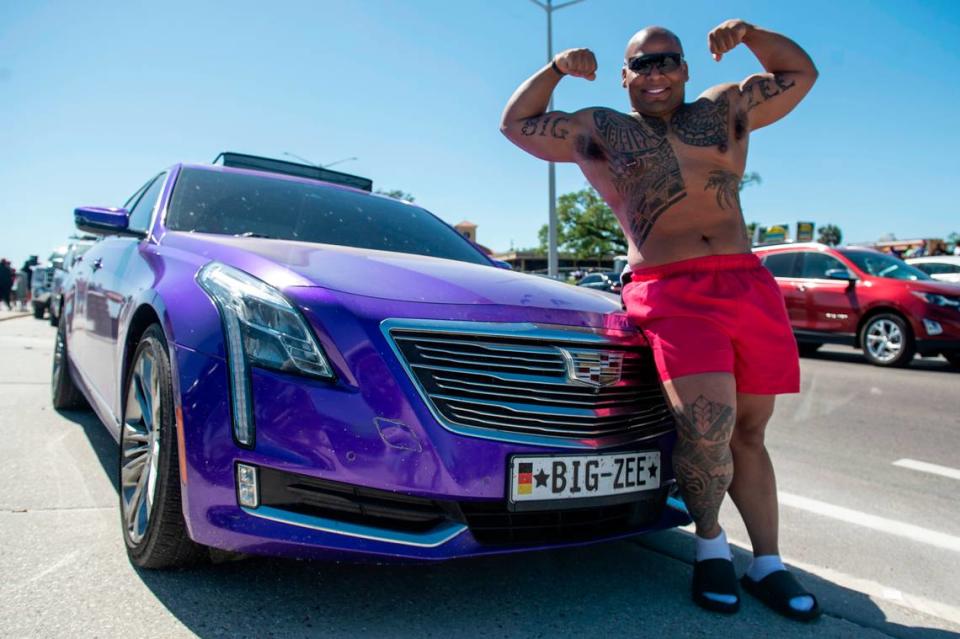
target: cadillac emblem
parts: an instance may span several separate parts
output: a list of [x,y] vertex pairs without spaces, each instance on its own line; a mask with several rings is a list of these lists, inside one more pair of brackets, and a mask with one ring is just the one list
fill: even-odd
[[624,354],[618,351],[580,350],[558,348],[565,361],[567,378],[571,382],[594,387],[598,392],[600,388],[614,385],[621,380]]

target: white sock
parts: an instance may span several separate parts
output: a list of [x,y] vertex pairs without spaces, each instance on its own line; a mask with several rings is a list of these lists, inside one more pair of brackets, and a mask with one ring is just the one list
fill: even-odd
[[724,531],[721,531],[715,538],[706,539],[696,535],[696,559],[698,562],[710,559],[724,559],[729,560],[732,558],[728,542]]
[[[720,534],[713,538],[706,539],[696,535],[696,562],[712,559],[720,559],[731,560],[732,557],[725,533],[721,530]],[[707,599],[731,605],[736,603],[737,597],[733,595],[708,592],[702,593]]]
[[[763,555],[759,556],[755,556],[750,566],[747,571],[747,576],[754,581],[760,581],[771,573],[786,569],[779,555]],[[792,598],[789,603],[792,608],[798,611],[808,611],[812,609],[814,604],[813,598],[809,596],[801,596]]]

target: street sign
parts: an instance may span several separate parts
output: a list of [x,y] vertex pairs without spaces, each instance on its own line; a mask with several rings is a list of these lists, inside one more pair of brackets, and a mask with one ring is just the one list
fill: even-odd
[[811,222],[801,222],[797,221],[797,232],[796,237],[798,242],[809,242],[813,241],[815,227],[815,223]]

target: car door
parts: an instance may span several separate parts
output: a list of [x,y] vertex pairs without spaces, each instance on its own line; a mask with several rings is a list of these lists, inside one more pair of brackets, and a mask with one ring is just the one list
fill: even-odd
[[794,251],[784,251],[782,252],[770,252],[762,256],[762,262],[775,278],[783,295],[788,314],[793,329],[806,329],[807,317],[804,281],[800,278],[798,253]]
[[[117,345],[120,317],[125,305],[131,297],[129,272],[135,268],[141,259],[139,249],[143,238],[135,235],[118,235],[105,238],[99,243],[95,256],[88,253],[84,260],[91,271],[87,288],[87,355],[90,359],[90,381],[115,414],[119,411],[119,389],[117,381],[119,370],[118,354],[120,350]],[[145,234],[150,226],[154,209],[163,187],[165,174],[161,174],[149,183],[141,196],[130,211],[128,230]]]
[[841,261],[828,253],[815,251],[804,251],[802,255],[801,268],[801,275],[804,285],[805,304],[808,330],[835,333],[846,333],[853,334],[862,313],[857,293],[856,282],[830,277],[831,273],[842,272],[855,279],[853,272]]

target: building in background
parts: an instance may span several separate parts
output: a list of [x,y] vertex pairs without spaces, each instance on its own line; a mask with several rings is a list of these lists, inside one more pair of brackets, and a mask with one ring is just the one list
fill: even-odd
[[465,220],[453,226],[455,230],[456,230],[467,239],[483,251],[486,255],[491,256],[493,255],[493,251],[487,247],[481,244],[477,240],[477,225],[469,221]]

